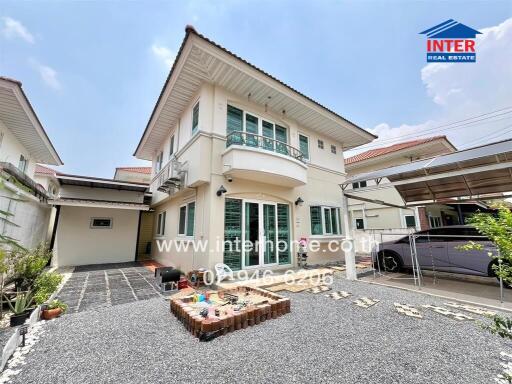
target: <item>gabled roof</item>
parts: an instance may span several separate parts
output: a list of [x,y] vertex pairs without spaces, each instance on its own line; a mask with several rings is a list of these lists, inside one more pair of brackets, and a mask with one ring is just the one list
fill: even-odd
[[50,140],[22,88],[22,83],[16,80],[9,78],[0,76],[0,119],[3,123],[22,145],[28,150],[35,161],[46,164],[57,165],[64,165]]
[[422,32],[419,34],[426,34],[428,38],[459,38],[457,39],[474,38],[477,34],[481,34],[481,32],[456,21],[452,19],[448,20]]
[[421,145],[438,141],[443,141],[452,151],[456,151],[456,149],[446,136],[442,135],[443,136],[437,136],[426,138],[417,139],[409,141],[399,143],[388,146],[369,150],[356,155],[345,159],[345,164],[348,166],[357,163],[376,158],[382,156],[400,152],[409,149],[417,147]]
[[370,142],[377,137],[303,94],[199,33],[192,26],[187,26],[185,36],[141,139],[134,154],[138,158],[151,160],[156,150],[165,139],[202,84],[208,82],[221,86],[236,94],[250,97],[251,101],[268,107],[272,111],[285,114],[287,118],[294,119],[304,126],[341,142],[346,150]]
[[124,171],[137,173],[144,174],[151,174],[152,170],[152,168],[150,167],[116,167],[116,172],[119,171]]

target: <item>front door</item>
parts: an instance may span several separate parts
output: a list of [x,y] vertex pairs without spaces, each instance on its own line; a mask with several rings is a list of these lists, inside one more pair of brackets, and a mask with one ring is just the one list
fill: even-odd
[[244,267],[248,268],[260,266],[265,266],[272,265],[277,263],[277,219],[276,204],[258,202],[246,201],[244,205],[244,237],[243,241],[244,247]]

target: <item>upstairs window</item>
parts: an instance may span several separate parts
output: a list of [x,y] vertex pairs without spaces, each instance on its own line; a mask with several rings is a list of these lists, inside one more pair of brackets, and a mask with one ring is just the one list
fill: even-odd
[[174,135],[172,135],[170,139],[170,144],[169,155],[170,159],[173,155],[174,153]]
[[356,218],[355,221],[355,225],[356,229],[360,230],[364,230],[365,229],[364,224],[364,219],[360,218]]
[[331,153],[336,154],[337,152],[336,146],[335,145],[331,145]]
[[26,172],[28,165],[28,159],[21,155],[20,158],[18,166],[18,169],[22,172]]
[[318,140],[318,148],[320,149],[324,149],[324,144],[323,140]]
[[365,181],[362,181],[358,182],[352,183],[352,188],[355,189],[367,187],[367,182]]
[[158,172],[162,169],[163,161],[163,152],[160,152],[157,156],[155,162],[155,168],[156,172]]
[[179,216],[179,222],[178,235],[183,236],[187,236],[191,237],[194,236],[195,222],[195,202],[191,202],[187,204],[180,207]]
[[192,134],[193,134],[197,131],[198,127],[199,117],[199,102],[197,102],[193,108],[192,119]]
[[304,159],[309,160],[309,139],[307,136],[300,134],[299,135],[299,148],[302,153],[304,157]]
[[227,108],[227,133],[228,135],[233,132],[239,132],[243,131],[243,112],[242,110],[237,108],[230,105],[228,105]]

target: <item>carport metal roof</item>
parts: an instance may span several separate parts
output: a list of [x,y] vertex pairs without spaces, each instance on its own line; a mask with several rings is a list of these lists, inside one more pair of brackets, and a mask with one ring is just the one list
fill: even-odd
[[[407,205],[445,201],[455,198],[482,198],[489,199],[503,197],[505,192],[512,192],[512,139],[509,139],[440,156],[363,174],[357,175],[346,180],[341,186],[344,191],[351,183],[374,180],[378,187],[370,186],[351,191],[354,194],[379,188],[383,179],[387,179],[390,183],[383,183],[387,186],[391,185],[395,187]],[[345,195],[351,198],[358,198],[353,195]]]

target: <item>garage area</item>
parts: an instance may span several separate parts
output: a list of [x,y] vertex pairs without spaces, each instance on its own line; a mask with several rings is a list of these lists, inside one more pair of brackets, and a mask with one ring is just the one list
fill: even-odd
[[[467,233],[471,228],[460,226],[451,226],[403,235],[402,239],[377,239],[378,246],[372,250],[372,257],[376,262],[375,271],[364,279],[372,282],[409,289],[420,289],[428,293],[470,301],[511,308],[510,290],[506,290],[502,281],[493,277],[489,265],[492,260],[487,254],[499,255],[494,244],[479,233]],[[368,201],[357,194],[369,190],[377,191],[381,189],[394,187],[404,203],[400,206],[395,203],[372,199],[371,203],[405,209],[413,207],[425,207],[431,204],[444,204],[480,201],[490,202],[495,201],[510,202],[512,195],[512,140],[506,140],[381,170],[353,176],[341,185],[345,198]],[[389,271],[389,265],[382,265],[384,248],[388,251],[386,260],[411,272],[406,275],[398,270]],[[459,247],[469,241],[482,242],[481,251],[464,251]],[[362,182],[367,186],[356,191],[344,192],[349,184]],[[347,270],[351,266],[347,262]]]
[[60,188],[58,198],[48,202],[57,207],[57,215],[51,244],[53,251],[52,266],[60,267],[129,262],[135,261],[138,249],[140,226],[142,212],[149,211],[149,202],[150,196],[147,192],[147,185],[81,176],[69,175],[57,175]]

